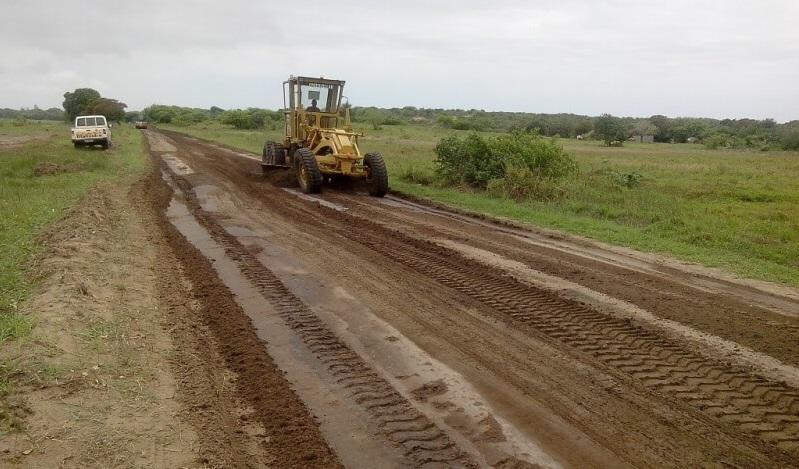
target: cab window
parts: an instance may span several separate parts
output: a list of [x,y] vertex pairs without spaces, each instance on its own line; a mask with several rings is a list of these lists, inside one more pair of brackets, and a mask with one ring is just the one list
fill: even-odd
[[301,95],[301,106],[306,107],[310,106],[313,100],[317,100],[317,106],[321,112],[335,112],[335,111],[330,104],[331,90],[332,86],[327,84],[319,83],[303,83],[300,85]]
[[103,117],[97,117],[96,120],[96,124],[94,125],[100,126],[104,126],[106,125],[105,118]]
[[80,118],[78,119],[77,120],[77,125],[78,127],[87,126],[86,122],[86,118]]

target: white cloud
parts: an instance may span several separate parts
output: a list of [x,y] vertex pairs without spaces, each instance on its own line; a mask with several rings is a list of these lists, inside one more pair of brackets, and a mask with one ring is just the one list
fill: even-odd
[[77,10],[75,2],[11,0],[0,8],[0,107],[60,105],[62,92],[88,85],[137,109],[155,102],[199,106],[277,106],[281,103],[280,84],[290,73],[346,78],[350,100],[358,105],[452,107],[539,112],[610,113],[637,116],[654,114],[799,119],[799,32],[799,3],[790,0],[742,1],[504,1],[496,2],[458,1],[354,2],[307,1],[302,3],[229,1],[112,1]]

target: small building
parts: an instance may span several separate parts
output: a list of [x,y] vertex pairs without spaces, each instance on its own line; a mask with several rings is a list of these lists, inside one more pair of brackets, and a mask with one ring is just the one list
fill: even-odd
[[630,142],[631,141],[638,143],[654,143],[654,135],[635,135],[630,138]]

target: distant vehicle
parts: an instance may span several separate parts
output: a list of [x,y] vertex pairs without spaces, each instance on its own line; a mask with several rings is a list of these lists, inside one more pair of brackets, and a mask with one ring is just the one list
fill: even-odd
[[76,117],[74,125],[71,129],[71,138],[75,148],[82,146],[86,146],[101,145],[104,149],[108,149],[111,145],[111,132],[105,116],[99,115],[92,115],[88,116],[80,116]]
[[138,129],[147,129],[148,127],[148,122],[146,121],[136,121],[135,124],[135,128]]

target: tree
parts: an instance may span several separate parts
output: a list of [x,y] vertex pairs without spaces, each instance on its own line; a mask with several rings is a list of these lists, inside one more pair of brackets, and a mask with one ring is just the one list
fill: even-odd
[[125,119],[125,112],[126,104],[113,99],[99,97],[89,102],[84,111],[85,113],[90,114],[103,115],[110,121],[120,122]]
[[606,113],[596,118],[594,122],[594,129],[596,134],[604,141],[607,146],[610,146],[612,141],[622,141],[625,137],[625,128],[620,118],[611,115]]
[[209,110],[211,119],[215,119],[225,111],[221,108],[216,106],[211,106]]
[[650,135],[654,136],[657,132],[658,128],[647,119],[637,121],[633,127],[633,135],[643,136]]
[[250,114],[244,110],[237,109],[235,110],[229,110],[224,112],[220,117],[220,122],[227,125],[230,125],[238,129],[252,129],[257,127],[256,123],[254,123]]
[[97,99],[102,98],[99,92],[90,88],[79,88],[71,92],[65,92],[63,106],[69,120],[74,120],[75,117],[84,113],[90,102]]

